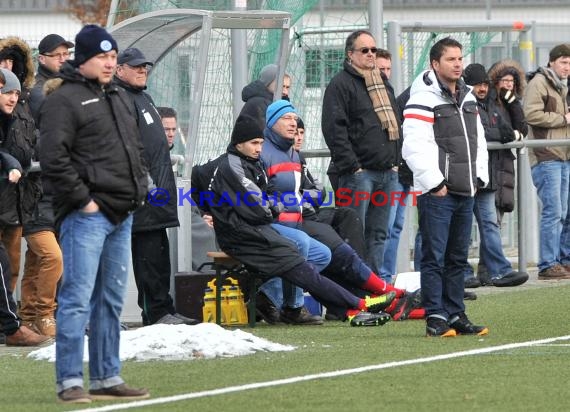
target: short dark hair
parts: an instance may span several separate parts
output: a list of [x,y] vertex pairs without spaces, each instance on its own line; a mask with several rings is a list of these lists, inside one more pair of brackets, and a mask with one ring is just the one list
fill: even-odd
[[177,113],[173,108],[167,107],[157,107],[157,110],[161,118],[169,118],[174,117],[172,118],[177,118]]
[[392,60],[392,55],[388,50],[384,49],[378,48],[376,54],[376,58],[383,58],[388,60]]
[[358,30],[353,32],[347,37],[345,45],[345,56],[347,57],[349,51],[353,51],[354,49],[354,44],[357,38],[364,34],[368,35],[373,38],[375,37],[369,31],[365,30]]
[[2,71],[0,71],[0,83],[2,83],[2,85],[5,85],[6,81],[4,74],[3,75]]
[[456,47],[462,50],[462,45],[456,40],[450,37],[446,37],[441,39],[434,44],[430,50],[430,56],[429,54],[430,62],[430,66],[433,61],[439,61],[443,54],[446,48],[451,47]]

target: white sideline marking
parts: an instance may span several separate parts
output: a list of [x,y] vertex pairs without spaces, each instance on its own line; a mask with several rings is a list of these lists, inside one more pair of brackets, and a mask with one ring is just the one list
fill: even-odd
[[254,383],[185,394],[118,404],[80,410],[74,412],[100,412],[120,410],[174,402],[191,399],[238,392],[254,389],[283,385],[300,382],[341,376],[383,369],[450,359],[467,356],[476,355],[506,350],[546,344],[557,341],[570,340],[570,335],[525,342],[502,345],[498,346],[451,353],[422,358],[391,362],[355,368],[300,376],[270,381]]

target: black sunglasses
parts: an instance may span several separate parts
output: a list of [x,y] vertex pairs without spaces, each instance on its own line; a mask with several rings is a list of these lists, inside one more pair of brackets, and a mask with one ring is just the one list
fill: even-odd
[[374,54],[376,53],[378,49],[375,47],[369,48],[363,47],[365,48],[356,49],[359,51],[364,54],[369,54],[367,53],[372,52]]

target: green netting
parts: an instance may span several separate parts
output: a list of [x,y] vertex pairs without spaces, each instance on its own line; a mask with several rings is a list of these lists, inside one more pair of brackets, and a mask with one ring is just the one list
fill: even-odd
[[[201,62],[197,61],[197,50],[200,40],[200,31],[176,47],[153,69],[148,88],[157,104],[174,107],[179,113],[180,133],[181,141],[189,138],[197,140],[194,163],[201,163],[224,152],[230,135],[233,121],[231,88],[230,31],[220,29],[213,33],[209,49],[209,61],[207,66],[206,81],[199,119],[189,119],[190,97],[195,86],[195,74]],[[290,75],[292,82],[290,97],[303,119],[307,129],[305,148],[310,149],[326,148],[320,129],[321,110],[323,93],[329,81],[342,67],[345,40],[348,34],[356,29],[366,29],[369,25],[366,6],[344,13],[326,14],[312,13],[312,18],[304,21],[305,26],[293,25],[310,10],[318,9],[318,1],[284,0],[267,0],[263,1],[248,1],[248,8],[284,11],[291,13],[293,30],[286,72]],[[464,45],[464,55],[467,56],[488,43],[498,33],[432,32],[403,32],[401,36],[401,54],[404,73],[404,87],[408,86],[419,72],[428,66],[428,53],[434,42],[445,36],[452,36]],[[147,12],[169,8],[183,8],[202,9],[215,11],[232,9],[234,1],[166,0],[121,0],[114,14],[116,23],[130,17]],[[280,42],[281,30],[247,30],[248,58],[248,80],[256,79],[262,67],[275,61]],[[325,171],[328,165],[328,158],[309,159],[310,168],[326,182]],[[192,121],[199,121],[198,136],[187,136],[187,131]],[[183,145],[179,142],[174,149],[176,153],[184,154]],[[325,26],[331,30],[322,31]]]
[[422,71],[429,67],[429,52],[434,43],[445,37],[449,36],[460,42],[463,46],[463,54],[465,58],[490,42],[500,32],[476,32],[472,33],[458,32],[448,32],[444,33],[438,32],[408,32],[403,34],[402,43],[402,58],[406,72],[406,83],[411,83],[416,76]]
[[[201,163],[224,152],[228,141],[232,126],[231,63],[229,65],[230,31],[221,29],[213,31],[209,49],[209,60],[206,70],[206,79],[200,113],[198,136],[187,136],[190,124],[195,119],[189,119],[190,105],[189,99],[196,85],[194,77],[198,67],[197,54],[201,33],[197,33],[178,45],[155,66],[150,77],[148,89],[157,104],[175,108],[179,114],[179,137],[174,149],[175,154],[184,154],[184,143],[189,137],[197,140],[194,163]],[[116,23],[143,13],[170,8],[186,8],[216,11],[232,9],[233,1],[184,1],[150,0],[128,1],[124,0],[118,3],[116,11],[112,11]],[[263,66],[275,62],[281,39],[281,30],[267,29],[265,30],[247,30],[249,80],[255,79]],[[309,10],[317,1],[288,0],[248,1],[248,9],[285,11],[292,14],[292,25]]]

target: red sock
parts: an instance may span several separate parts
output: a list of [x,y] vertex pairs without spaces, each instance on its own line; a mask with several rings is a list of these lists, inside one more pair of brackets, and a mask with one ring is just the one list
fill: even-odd
[[359,299],[358,309],[362,311],[363,310],[365,311],[367,308],[365,299]]
[[353,309],[348,309],[346,312],[346,316],[349,317],[357,315],[360,311],[361,310]]
[[424,308],[419,308],[411,310],[408,316],[408,319],[424,319],[426,314]]
[[396,297],[400,297],[405,294],[405,290],[396,288],[391,285],[392,284],[387,283],[377,275],[373,272],[371,272],[370,276],[366,282],[362,286],[363,289],[370,291],[374,293],[377,293],[381,295],[392,291],[396,292]]

